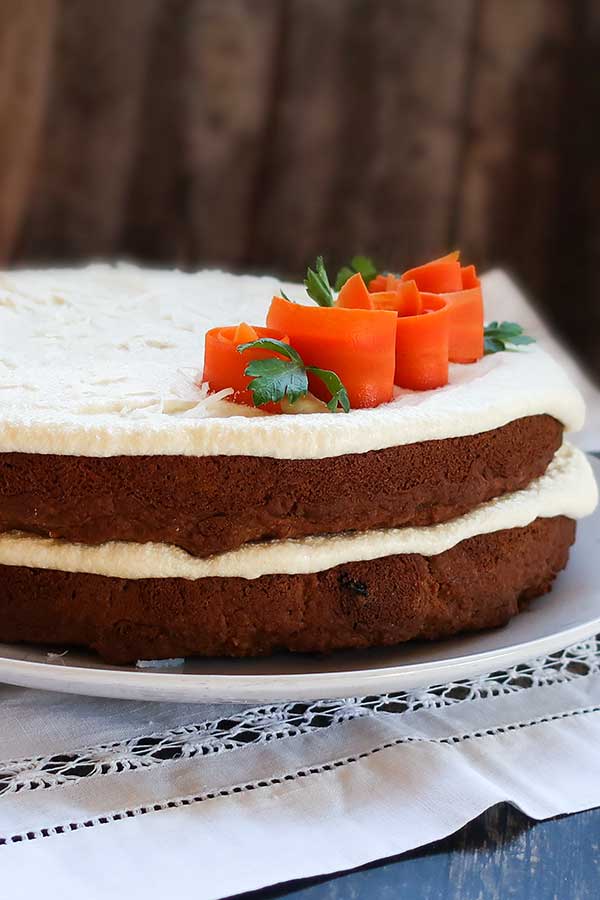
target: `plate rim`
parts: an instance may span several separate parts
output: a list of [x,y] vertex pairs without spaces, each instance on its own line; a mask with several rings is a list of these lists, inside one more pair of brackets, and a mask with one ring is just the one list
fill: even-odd
[[[600,628],[600,615],[585,623],[517,644],[473,654],[428,662],[344,671],[268,674],[199,674],[175,672],[155,672],[137,669],[130,671],[90,668],[83,666],[65,666],[31,660],[16,660],[0,656],[0,683],[88,696],[117,697],[111,690],[112,683],[122,699],[161,699],[204,702],[265,702],[285,700],[311,700],[370,693],[373,685],[381,683],[379,692],[385,692],[384,682],[395,679],[394,690],[415,689],[454,680],[451,673],[458,670],[460,679],[487,673],[499,662],[507,666],[544,653],[550,653],[591,636]],[[348,694],[344,694],[344,683],[353,686]]]

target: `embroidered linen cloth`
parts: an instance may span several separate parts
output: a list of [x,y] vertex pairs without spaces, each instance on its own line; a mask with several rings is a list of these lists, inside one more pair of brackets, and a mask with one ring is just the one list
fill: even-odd
[[[0,685],[0,873],[3,895],[18,900],[35,897],[88,900],[124,895],[133,900],[186,890],[199,900],[224,897],[279,882],[347,869],[420,846],[449,834],[497,802],[509,801],[537,820],[600,805],[600,642],[591,638],[566,650],[476,679],[409,692],[349,699],[256,706],[167,704],[85,698]],[[554,341],[506,276],[496,271],[485,278],[489,317],[516,320],[548,345]],[[600,404],[597,391],[569,359],[565,361],[586,396],[589,408],[588,425],[578,441],[585,449],[600,449]]]

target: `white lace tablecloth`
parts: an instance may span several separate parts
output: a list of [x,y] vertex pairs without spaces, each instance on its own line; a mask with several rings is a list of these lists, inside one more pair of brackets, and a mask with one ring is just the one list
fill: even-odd
[[[560,652],[485,677],[412,692],[339,700],[254,707],[183,705],[81,698],[0,685],[0,896],[18,900],[103,900],[107,897],[145,898],[187,892],[197,900],[219,898],[283,881],[342,870],[414,848],[449,834],[494,804],[508,800],[536,820],[600,805],[600,643],[592,639]],[[485,279],[489,318],[517,320],[561,354],[539,319],[507,277],[498,271]],[[600,404],[597,391],[568,357],[564,359],[591,407],[587,426],[577,442],[586,450],[600,450]]]
[[0,688],[3,726],[0,735],[0,878],[2,896],[30,900],[34,897],[97,900],[109,897],[145,898],[184,892],[200,900],[220,897],[282,881],[341,870],[411,849],[450,834],[490,806],[508,800],[536,820],[600,805],[600,642],[591,639],[566,650],[483,678],[406,693],[310,703],[292,703],[242,709],[86,699],[9,687]]

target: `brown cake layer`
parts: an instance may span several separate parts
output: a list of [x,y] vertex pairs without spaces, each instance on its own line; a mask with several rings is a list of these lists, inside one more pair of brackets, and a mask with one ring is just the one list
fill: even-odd
[[288,460],[242,456],[187,457],[183,456],[124,456],[101,458],[15,453],[0,454],[0,531],[17,529],[87,543],[99,543],[111,540],[152,541],[175,544],[200,557],[235,548],[249,541],[409,525],[426,525],[455,518],[484,501],[522,488],[543,473],[562,440],[562,424],[546,414],[516,420],[502,427],[472,436],[424,442],[363,453],[313,460]]
[[319,573],[304,575],[268,575],[252,580],[216,577],[193,580],[167,578],[133,580],[22,567],[0,566],[0,641],[92,646],[108,662],[126,663],[141,659],[204,655],[244,656],[269,654],[279,650],[320,651],[394,644],[416,638],[433,639],[504,624],[518,612],[522,602],[548,591],[555,576],[566,564],[569,548],[575,537],[575,521],[562,517],[536,520],[528,526],[473,537],[434,557],[409,554],[345,564]]

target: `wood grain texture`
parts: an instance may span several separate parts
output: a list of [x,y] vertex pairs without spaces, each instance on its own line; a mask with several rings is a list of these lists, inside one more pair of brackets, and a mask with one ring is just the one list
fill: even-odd
[[39,137],[45,112],[47,83],[56,16],[56,3],[52,0],[6,0],[0,6],[0,131],[2,135],[0,142],[0,261],[4,264],[10,260],[15,242],[30,201],[34,168],[40,155]]
[[269,0],[212,0],[194,7],[186,42],[189,64],[184,96],[184,160],[190,172],[189,196],[191,253],[194,258],[201,258],[209,264],[216,263],[240,264],[245,262],[255,195],[254,191],[261,157],[268,143],[269,113],[275,88],[277,45],[282,29],[282,16]]
[[545,286],[543,291],[557,327],[583,355],[589,366],[600,381],[600,355],[598,351],[600,336],[600,155],[598,149],[600,114],[600,4],[595,0],[587,0],[583,3],[571,4],[572,40],[568,53],[568,62],[562,95],[562,114],[560,141],[563,162],[558,190],[558,208],[551,235]]
[[600,378],[600,155],[597,151],[600,115],[600,4],[593,0],[241,0],[108,0],[9,0],[0,7],[0,116],[4,137],[0,149],[0,258],[20,263],[125,256],[143,261],[192,267],[217,264],[238,269],[267,269],[297,278],[318,253],[324,253],[332,269],[356,252],[368,252],[384,267],[397,269],[458,245],[483,268],[498,264],[509,268]]
[[327,252],[327,247],[321,249],[326,217],[336,172],[340,164],[340,112],[344,89],[344,60],[348,20],[354,20],[361,7],[353,0],[289,0],[284,6],[277,53],[275,77],[277,86],[273,93],[270,123],[264,146],[264,155],[255,193],[255,207],[248,249],[248,259],[262,266],[272,265],[281,270],[299,273],[315,252]]
[[249,260],[295,273],[302,272],[308,260],[323,252],[337,266],[355,249],[374,254],[381,264],[397,268],[412,259],[442,252],[446,246],[456,170],[470,25],[474,9],[472,0],[432,0],[418,5],[408,0],[369,2],[362,0],[300,0],[291,3],[286,16],[279,91],[276,95],[272,129],[258,203],[254,238],[249,247]]
[[471,50],[471,72],[467,97],[461,176],[458,183],[453,242],[485,265],[506,264],[541,304],[564,336],[586,353],[588,363],[596,366],[595,351],[600,335],[600,305],[595,298],[600,245],[592,246],[600,226],[599,205],[600,171],[597,154],[590,151],[598,136],[591,123],[600,111],[600,85],[592,73],[598,69],[600,12],[598,5],[557,0],[485,0],[478,5],[478,20]]
[[271,65],[278,20],[270,0],[212,0],[191,3],[171,0],[160,4],[160,19],[151,49],[141,115],[144,125],[130,188],[128,211],[121,247],[136,257],[183,265],[222,263],[231,265],[241,261],[245,254],[251,206],[270,93]]
[[556,214],[559,161],[557,142],[561,124],[559,100],[565,49],[569,40],[566,7],[560,1],[532,0],[526,4],[503,0],[487,0],[480,7],[479,21],[472,49],[473,59],[469,92],[461,183],[457,198],[456,241],[467,245],[477,259],[488,259],[509,254],[517,269],[527,265],[530,277],[538,288],[543,285],[549,233],[548,223]]
[[105,0],[100,4],[67,0],[61,3],[54,48],[45,126],[35,179],[33,183],[17,257],[43,260],[95,257],[119,253],[118,237],[126,186],[130,175],[134,146],[139,137],[139,98],[145,75],[145,54],[157,7],[155,0],[130,0],[125,5],[118,0]]
[[426,848],[352,872],[329,878],[294,883],[246,894],[247,900],[262,900],[289,897],[300,900],[395,900],[401,897],[411,900],[564,900],[597,900],[600,871],[600,809],[535,824],[517,810],[505,804],[491,809],[455,834]]
[[[391,1],[370,4],[373,21],[370,42],[376,48],[372,60],[372,104],[367,130],[371,137],[371,153],[355,155],[356,168],[338,193],[338,200],[346,196],[343,220],[351,230],[348,237],[339,234],[335,249],[338,259],[348,258],[348,245],[362,247],[390,268],[406,267],[416,260],[439,255],[447,250],[461,139],[464,100],[469,61],[470,36],[477,5],[472,0],[436,1],[424,3]],[[355,183],[360,187],[357,195],[353,189]]]

